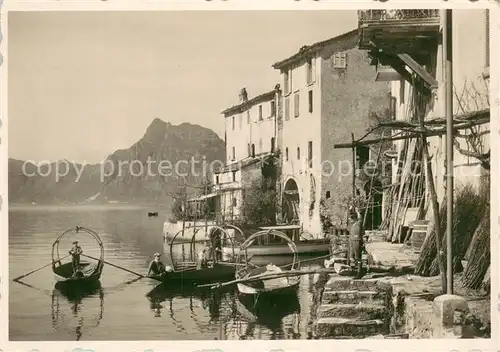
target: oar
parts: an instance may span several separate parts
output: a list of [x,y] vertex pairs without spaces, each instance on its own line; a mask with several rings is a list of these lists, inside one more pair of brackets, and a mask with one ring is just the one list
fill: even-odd
[[265,280],[269,280],[284,277],[298,276],[303,275],[310,274],[327,273],[331,273],[334,269],[328,268],[326,269],[320,269],[303,271],[299,270],[295,271],[279,272],[281,273],[266,274],[266,273],[247,278],[243,278],[230,281],[222,283],[208,284],[197,286],[200,287],[207,287],[218,288],[239,283],[244,283]]
[[[307,262],[314,261],[330,257],[332,255],[330,254],[326,255],[325,255],[308,259],[302,260],[300,260],[300,264]],[[289,264],[281,266],[279,267],[282,268],[286,268],[292,266],[293,263],[289,263]]]
[[58,259],[60,260],[54,261],[53,261],[39,268],[25,274],[13,279],[13,281],[19,282],[18,281],[21,279],[32,274],[49,266],[52,265],[57,262],[70,256],[71,255],[66,255],[65,257]]
[[[151,278],[156,280],[161,281],[161,280],[151,277],[148,277],[133,271],[120,266],[115,264],[113,264],[104,260],[101,261],[106,264],[114,267],[125,271],[138,276],[141,278]],[[89,255],[83,254],[81,254],[82,256],[99,261],[101,260],[98,258],[93,257]]]

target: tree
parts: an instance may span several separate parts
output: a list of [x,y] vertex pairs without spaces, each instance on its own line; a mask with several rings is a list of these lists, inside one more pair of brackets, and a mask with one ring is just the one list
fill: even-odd
[[270,186],[266,179],[255,179],[250,185],[244,189],[244,201],[242,205],[241,210],[244,220],[247,224],[258,225],[274,225],[276,222],[276,207],[277,193],[274,187]]

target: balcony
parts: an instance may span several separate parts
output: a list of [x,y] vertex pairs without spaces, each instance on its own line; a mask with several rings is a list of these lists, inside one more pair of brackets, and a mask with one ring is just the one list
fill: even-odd
[[440,10],[430,9],[390,9],[386,10],[358,10],[359,48],[366,50],[379,49],[391,54],[406,53],[411,55],[424,56],[435,52],[439,40]]

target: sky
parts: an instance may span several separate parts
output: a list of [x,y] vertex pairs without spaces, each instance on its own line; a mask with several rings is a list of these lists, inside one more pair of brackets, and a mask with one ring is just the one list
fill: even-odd
[[8,103],[9,157],[23,160],[44,161],[67,160],[86,163],[100,162],[115,150],[129,147],[142,137],[147,127],[156,117],[173,124],[188,122],[210,128],[224,138],[224,123],[221,111],[237,103],[240,89],[246,87],[250,97],[273,89],[279,78],[279,72],[270,65],[294,54],[300,47],[344,33],[357,27],[356,11],[338,11],[251,11],[93,12],[10,12],[8,20]]

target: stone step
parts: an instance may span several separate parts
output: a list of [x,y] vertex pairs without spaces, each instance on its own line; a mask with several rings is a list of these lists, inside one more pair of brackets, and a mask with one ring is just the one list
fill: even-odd
[[374,320],[378,319],[382,320],[386,319],[388,315],[388,311],[387,307],[383,305],[371,304],[324,304],[319,306],[318,313],[318,317],[323,318],[334,317],[343,318],[347,318],[355,320]]
[[414,229],[412,232],[411,238],[410,240],[412,247],[417,248],[421,248],[426,237],[427,233],[427,231],[426,230],[422,230]]
[[377,291],[366,291],[346,290],[342,291],[328,290],[324,290],[322,298],[322,304],[347,303],[360,303],[358,302],[377,304],[384,304],[387,299],[387,295],[385,292]]
[[353,336],[360,338],[381,334],[389,334],[389,324],[381,320],[366,320],[362,321],[342,318],[319,318],[315,324],[315,338],[337,338],[343,336]]
[[384,291],[388,292],[391,286],[386,283],[380,282],[375,279],[364,280],[360,279],[351,279],[353,278],[331,275],[330,278],[325,285],[325,290],[343,291],[347,290],[366,291]]

